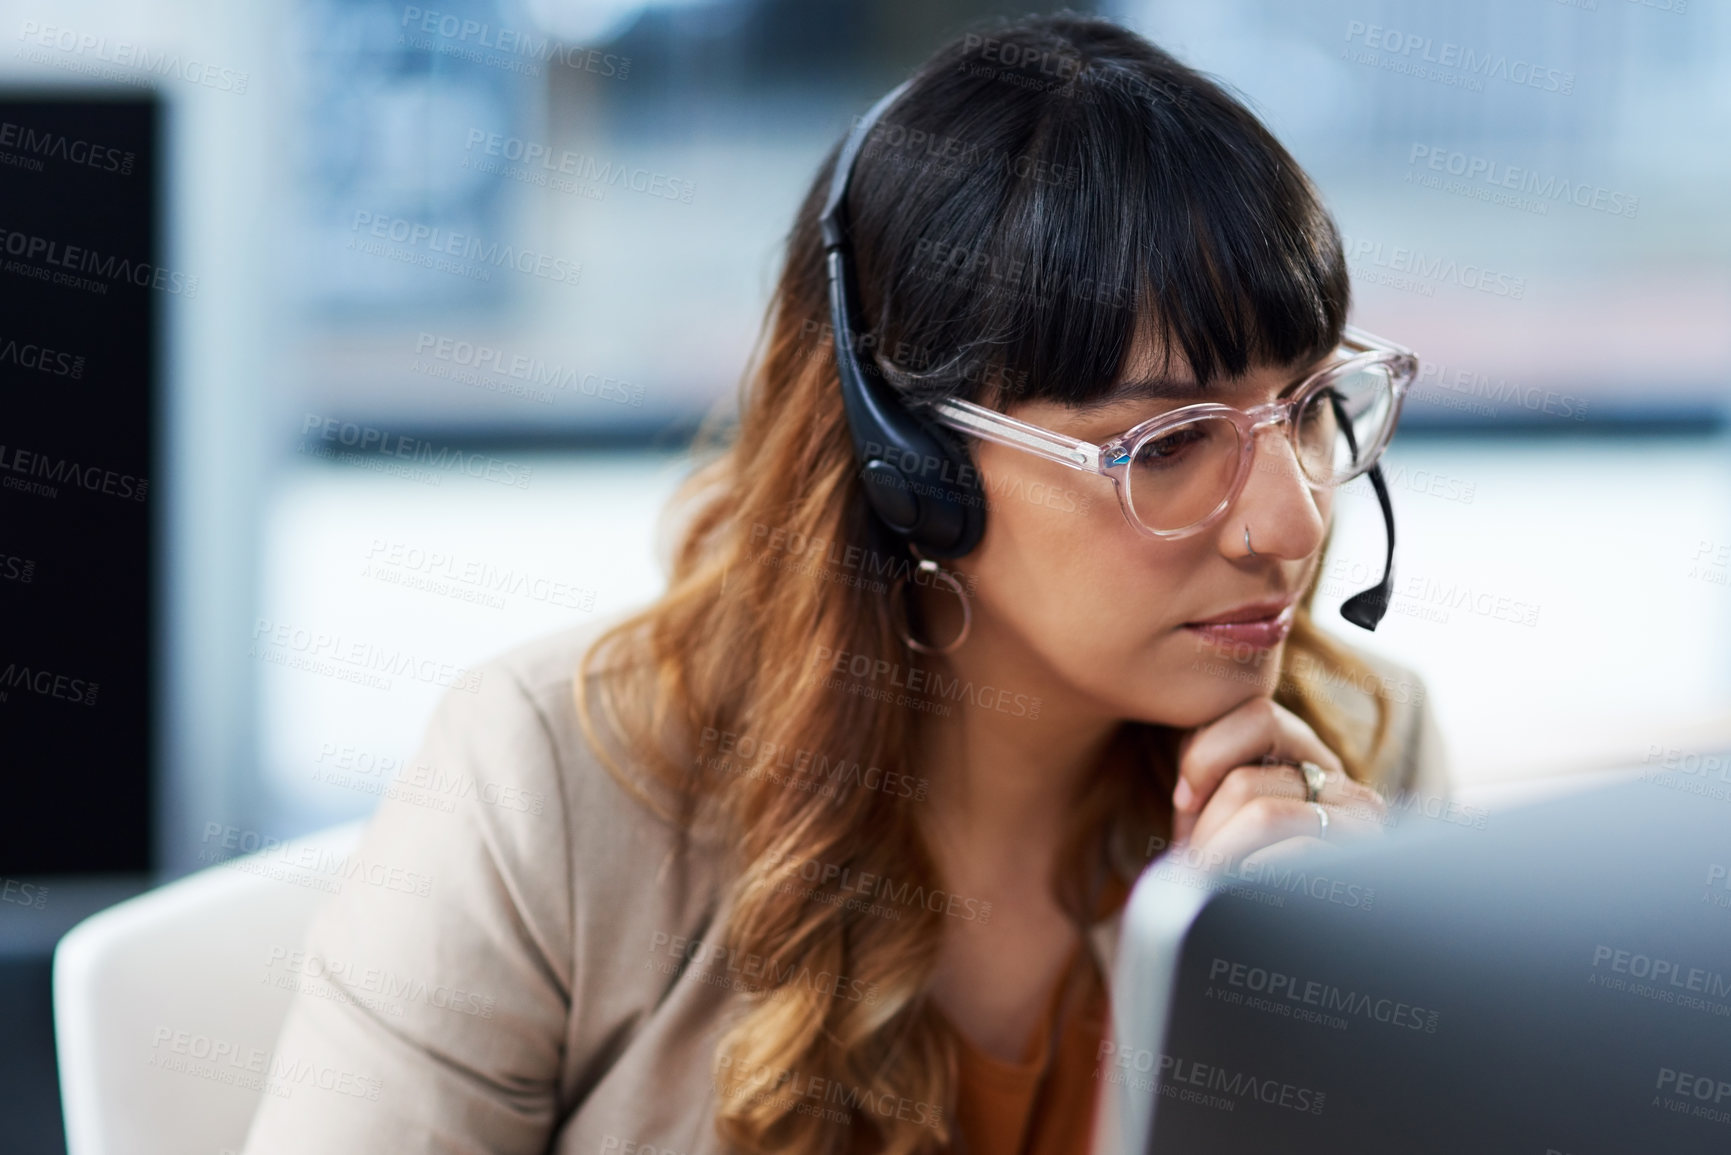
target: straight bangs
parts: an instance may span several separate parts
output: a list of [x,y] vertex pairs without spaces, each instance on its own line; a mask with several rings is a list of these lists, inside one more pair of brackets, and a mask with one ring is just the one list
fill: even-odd
[[860,286],[877,346],[871,352],[887,378],[918,401],[957,395],[992,405],[1047,399],[1073,406],[1099,400],[1119,381],[1138,339],[1153,342],[1166,373],[1188,372],[1200,387],[1259,367],[1307,363],[1331,351],[1341,336],[1351,291],[1339,234],[1304,172],[1254,116],[1217,84],[1131,34],[1114,35],[1095,23],[965,37],[919,89],[888,109],[862,152],[849,197],[858,231],[879,239],[859,261]]

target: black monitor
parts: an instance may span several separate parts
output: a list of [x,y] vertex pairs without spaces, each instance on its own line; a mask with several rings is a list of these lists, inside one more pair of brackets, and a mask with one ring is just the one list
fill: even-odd
[[1158,860],[1138,882],[1126,912],[1115,976],[1114,1034],[1099,1056],[1103,1093],[1096,1151],[1161,1154],[1183,1152],[1508,1152],[1526,1155],[1607,1155],[1627,1152],[1720,1155],[1731,1148],[1731,791],[1695,775],[1649,769],[1634,780],[1490,815],[1482,824],[1440,822],[1365,846],[1249,870]]
[[67,92],[0,93],[0,759],[7,803],[0,805],[0,877],[27,881],[35,877],[143,872],[152,866],[153,717],[158,493],[153,492],[155,431],[160,402],[158,334],[168,271],[160,268],[160,111],[150,93]]

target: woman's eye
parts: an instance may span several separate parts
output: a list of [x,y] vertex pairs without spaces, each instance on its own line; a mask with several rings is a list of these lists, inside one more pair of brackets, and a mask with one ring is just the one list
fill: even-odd
[[1158,466],[1172,463],[1194,444],[1206,438],[1203,432],[1195,427],[1184,427],[1143,443],[1137,459],[1138,464]]
[[1301,419],[1318,420],[1332,417],[1335,406],[1343,400],[1333,389],[1322,389],[1313,395],[1303,408]]

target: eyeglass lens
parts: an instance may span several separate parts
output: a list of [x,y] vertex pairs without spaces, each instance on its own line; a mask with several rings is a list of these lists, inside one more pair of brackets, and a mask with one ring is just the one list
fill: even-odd
[[[1237,426],[1225,417],[1209,416],[1163,430],[1140,441],[1132,452],[1127,478],[1129,498],[1136,516],[1150,530],[1170,532],[1188,528],[1211,515],[1232,491],[1243,459],[1241,439]],[[1375,364],[1334,375],[1312,388],[1290,430],[1295,453],[1307,478],[1315,485],[1332,488],[1367,471],[1384,443],[1395,408],[1392,375],[1387,365]]]

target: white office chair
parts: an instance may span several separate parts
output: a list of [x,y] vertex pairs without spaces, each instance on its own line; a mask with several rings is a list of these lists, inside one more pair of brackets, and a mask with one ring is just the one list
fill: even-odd
[[293,993],[275,981],[287,974],[282,953],[298,950],[316,907],[328,896],[329,872],[289,864],[340,859],[355,843],[363,823],[356,822],[318,832],[283,847],[212,867],[99,912],[76,926],[57,944],[53,967],[53,996],[59,1072],[69,1155],[218,1155],[239,1150],[269,1072],[270,1056]]

